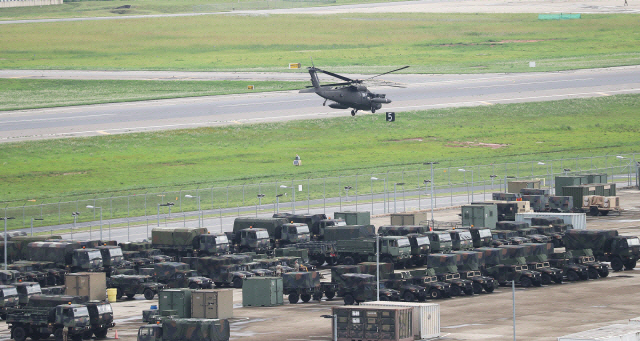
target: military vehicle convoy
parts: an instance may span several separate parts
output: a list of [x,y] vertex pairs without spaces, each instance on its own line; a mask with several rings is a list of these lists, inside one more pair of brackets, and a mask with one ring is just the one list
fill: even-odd
[[64,242],[32,242],[27,245],[28,260],[35,261],[41,261],[52,262],[62,268],[66,268],[73,272],[85,271],[96,272],[104,270],[103,265],[102,255],[100,251],[96,249],[87,248],[83,248],[79,242]]
[[454,296],[473,295],[474,293],[473,282],[468,279],[462,279],[457,268],[457,254],[447,254],[435,253],[428,256],[428,265],[427,274],[437,276],[438,280],[444,282],[451,284],[451,295]]
[[637,261],[640,257],[640,240],[638,237],[620,236],[617,230],[569,230],[564,235],[563,240],[566,250],[571,251],[576,251],[586,249],[591,249],[596,260],[607,262],[611,262],[611,266],[614,271],[620,271],[624,269],[631,270],[636,266]]

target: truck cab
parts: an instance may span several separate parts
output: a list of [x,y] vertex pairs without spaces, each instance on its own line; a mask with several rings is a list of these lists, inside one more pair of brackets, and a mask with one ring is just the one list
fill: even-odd
[[248,228],[239,231],[240,239],[239,243],[241,252],[248,252],[252,251],[258,253],[267,253],[271,248],[271,244],[269,235],[267,229],[258,229]]
[[287,223],[289,224],[284,224],[276,228],[275,235],[275,246],[278,247],[282,245],[299,243],[306,242],[310,241],[310,231],[308,225],[301,223]]
[[97,339],[105,338],[109,329],[115,326],[112,307],[110,303],[99,301],[89,301],[86,305],[89,315],[89,319],[91,330],[85,333],[85,338],[91,338],[93,333]]
[[19,306],[24,306],[28,304],[29,298],[33,295],[41,294],[42,293],[40,284],[37,282],[23,282],[17,283],[15,285],[18,295],[19,299]]
[[97,249],[77,249],[72,251],[72,257],[71,268],[73,272],[81,271],[98,272],[103,270],[103,260],[101,251]]
[[405,236],[388,236],[380,238],[380,247],[381,261],[387,263],[394,263],[402,267],[406,266],[411,256],[411,245],[409,239]]
[[99,250],[102,256],[103,265],[106,267],[114,268],[122,265],[124,261],[122,249],[119,246],[103,245],[101,246],[97,246],[96,249]]
[[470,232],[466,230],[448,230],[450,235],[452,243],[452,250],[460,251],[469,250],[473,249],[473,240],[472,236]]
[[492,244],[492,240],[493,238],[490,228],[472,227],[468,229],[472,236],[473,246],[474,248],[483,247],[490,247]]
[[70,335],[84,334],[90,330],[90,317],[88,309],[86,306],[77,304],[70,304],[66,305],[62,305],[56,306],[54,319],[51,322],[61,327],[68,327]]
[[158,324],[151,324],[140,327],[138,332],[137,341],[162,341],[162,326]]
[[431,231],[426,233],[425,234],[430,238],[431,248],[432,252],[441,253],[447,253],[451,252],[452,248],[452,242],[451,237],[449,233],[444,231]]
[[6,319],[6,312],[8,308],[13,308],[18,306],[18,300],[19,302],[18,293],[15,286],[7,285],[0,285],[0,317],[2,320]]
[[421,234],[412,233],[405,235],[409,240],[411,247],[411,256],[410,265],[415,266],[421,267],[426,263],[428,255],[431,251],[431,246],[430,242],[429,237]]
[[199,236],[196,240],[198,245],[195,245],[200,252],[212,255],[229,254],[229,241],[227,237],[223,232],[219,234],[203,234]]

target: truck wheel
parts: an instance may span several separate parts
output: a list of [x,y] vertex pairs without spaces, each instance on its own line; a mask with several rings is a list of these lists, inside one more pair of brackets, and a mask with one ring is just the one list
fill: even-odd
[[91,339],[93,335],[93,331],[89,330],[89,331],[84,332],[82,336],[83,336],[83,339],[89,340]]
[[7,315],[5,314],[7,313],[4,313],[0,314],[0,319],[2,320],[6,320]]
[[611,266],[614,271],[619,271],[623,270],[624,264],[621,259],[616,257],[611,260]]
[[588,274],[590,279],[597,279],[599,278],[599,274],[597,270],[593,268],[589,268],[588,270]]
[[144,294],[145,299],[150,300],[152,300],[153,299],[155,295],[154,291],[148,288],[146,289],[145,289],[143,294]]
[[600,276],[604,278],[608,276],[609,275],[609,271],[608,266],[607,266],[603,264],[603,265],[599,273]]
[[495,287],[492,285],[486,285],[482,288],[488,293],[492,293],[494,291]]
[[330,258],[326,258],[326,261],[329,266],[332,266],[336,264],[337,262],[335,257],[328,257]]
[[325,261],[325,257],[322,255],[318,255],[314,257],[314,262],[317,266],[321,266],[324,265]]
[[123,296],[123,292],[121,288],[117,288],[116,298],[119,300],[120,298],[121,300]]
[[54,339],[57,341],[63,341],[63,329],[61,328],[59,328],[55,330],[53,336],[54,334]]
[[242,278],[238,277],[237,277],[233,279],[233,287],[236,288],[242,288]]
[[345,265],[354,265],[356,264],[354,258],[350,256],[346,256],[345,258],[344,256],[343,263]]
[[71,339],[74,341],[82,341],[83,337],[83,335],[81,334],[76,334],[71,337]]
[[567,272],[567,279],[572,282],[577,281],[579,280],[579,276],[575,271],[571,270]]
[[[189,283],[188,287],[193,290],[200,288],[198,287],[200,286],[196,283],[194,282],[190,282],[192,283]],[[234,284],[235,286],[235,283]]]
[[326,292],[325,293],[326,298],[327,296],[327,300],[332,300],[335,296],[335,292],[332,291],[328,291]]
[[308,303],[311,299],[311,295],[309,294],[303,294],[302,293],[301,298],[304,303]]
[[299,301],[299,297],[297,293],[291,293],[290,295],[289,293],[288,299],[291,304],[295,304]]
[[381,261],[383,263],[393,263],[393,261],[391,257],[389,256],[384,256]]
[[415,296],[412,292],[408,291],[406,291],[403,295],[403,300],[407,302],[413,302],[415,300]]
[[16,341],[22,341],[26,340],[27,336],[26,331],[23,327],[19,326],[16,326],[18,327],[13,328],[12,332],[13,338]]
[[559,275],[561,276],[557,276],[554,280],[555,283],[558,284],[562,284],[563,282],[563,276]]
[[456,285],[452,285],[451,288],[451,296],[462,296],[462,291],[460,287]]
[[127,293],[126,295],[128,299],[133,299],[135,297],[135,293]]
[[637,261],[635,260],[630,260],[624,263],[626,270],[633,270],[635,267],[637,263]]
[[313,300],[317,301],[321,301],[323,295],[322,292],[318,292],[320,293],[315,293],[313,296]]
[[606,216],[609,214],[609,211],[605,210],[603,210],[598,212],[601,214],[599,215]]
[[380,301],[389,301],[389,298],[386,296],[381,296],[380,299]]
[[425,262],[423,258],[421,257],[416,260],[415,260],[414,264],[415,262],[416,267],[420,267],[424,266]]
[[106,338],[108,331],[108,329],[106,328],[104,329],[100,329],[102,330],[97,331],[94,333],[97,339],[102,339]]
[[440,290],[433,288],[429,290],[429,297],[432,299],[438,299],[442,298],[442,294]]
[[472,296],[474,293],[474,291],[473,284],[471,288],[466,288],[465,286],[464,291],[465,295]]
[[532,281],[529,277],[523,276],[520,279],[520,285],[523,287],[527,288],[532,286]]
[[221,282],[214,282],[215,287],[222,287],[223,285],[223,283]]
[[355,301],[354,297],[350,294],[346,294],[343,298],[345,306],[346,305],[352,305],[356,302]]
[[546,285],[550,285],[552,283],[552,279],[550,275],[546,273],[542,273],[541,276],[541,280],[542,284]]
[[473,283],[473,293],[478,294],[482,293],[483,289],[482,285],[480,283],[474,282]]

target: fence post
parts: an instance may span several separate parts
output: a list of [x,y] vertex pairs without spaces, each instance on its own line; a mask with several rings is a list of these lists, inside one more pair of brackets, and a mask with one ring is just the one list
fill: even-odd
[[358,173],[356,173],[355,178],[355,206],[356,204],[355,210],[358,211]]

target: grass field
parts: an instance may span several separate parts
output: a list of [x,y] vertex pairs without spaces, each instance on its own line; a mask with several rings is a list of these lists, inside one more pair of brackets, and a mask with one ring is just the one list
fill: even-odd
[[[288,90],[304,88],[309,82],[270,82],[228,81],[147,81],[91,80],[84,81],[72,80],[43,80],[21,79],[0,79],[0,110],[17,110],[48,107],[80,105],[116,102],[137,101],[168,98],[218,95],[254,92],[262,92]],[[253,85],[255,90],[248,90],[248,85]]]
[[[4,202],[21,202],[30,198],[40,199],[77,196],[91,197],[106,196],[110,193],[148,192],[260,182],[370,173],[404,169],[424,169],[423,162],[432,160],[455,166],[569,157],[637,152],[640,144],[640,122],[637,118],[640,105],[640,94],[586,99],[448,109],[400,113],[398,121],[392,124],[385,122],[383,114],[281,123],[245,125],[198,129],[0,144],[0,180],[4,184],[0,192]],[[304,167],[291,167],[291,160],[297,153],[303,157]],[[487,148],[477,143],[503,144],[502,148]]]
[[346,71],[372,73],[398,66],[411,65],[410,73],[423,73],[529,72],[529,61],[537,61],[536,71],[561,70],[639,64],[640,54],[637,48],[640,36],[637,30],[637,15],[585,15],[579,20],[538,20],[534,14],[342,14],[338,15],[282,15],[248,16],[232,15],[45,23],[3,25],[3,33],[0,37],[0,68],[11,69],[164,70],[218,70],[285,71],[289,62],[300,62],[307,67],[310,56],[320,65],[338,72]]

